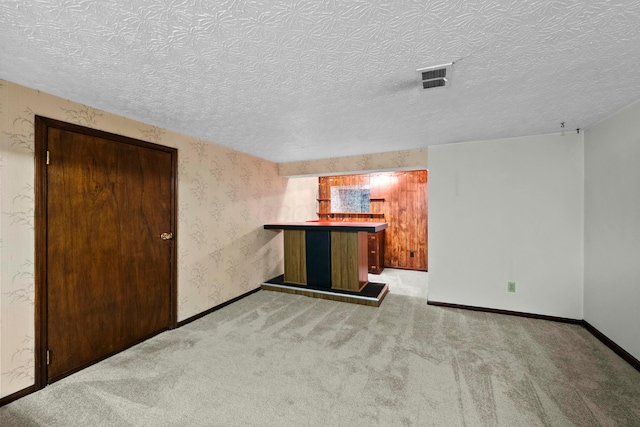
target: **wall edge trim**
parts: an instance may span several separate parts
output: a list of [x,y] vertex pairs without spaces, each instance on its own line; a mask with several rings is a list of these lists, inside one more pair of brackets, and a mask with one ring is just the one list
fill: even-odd
[[256,288],[238,296],[204,311],[202,312],[187,318],[176,323],[178,328],[190,323],[213,312],[225,307],[246,297],[261,290],[261,286]]
[[640,361],[628,352],[585,320],[583,319],[581,323],[583,327],[615,353],[629,364],[638,371],[640,372]]
[[21,398],[26,396],[36,391],[36,386],[35,384],[28,387],[8,395],[4,397],[0,398],[0,407],[1,407]]
[[428,305],[438,306],[448,308],[454,308],[475,311],[529,318],[559,322],[579,325],[583,327],[596,338],[633,367],[640,372],[640,361],[621,347],[616,343],[583,319],[575,319],[521,312],[481,307],[456,304],[427,300]]
[[583,323],[582,319],[576,319],[553,316],[539,314],[498,309],[475,306],[462,305],[428,300],[426,304],[431,305],[443,307],[485,312],[529,318],[552,321],[580,325]]

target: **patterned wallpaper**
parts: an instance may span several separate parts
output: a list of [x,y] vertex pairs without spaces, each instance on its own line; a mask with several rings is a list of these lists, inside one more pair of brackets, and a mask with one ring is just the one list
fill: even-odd
[[361,155],[286,163],[279,163],[279,174],[284,177],[297,177],[310,175],[323,176],[346,174],[354,174],[398,170],[414,170],[427,168],[428,154],[428,150],[426,149],[403,151],[398,151]]
[[317,178],[287,179],[279,176],[277,164],[165,129],[144,124],[8,82],[0,80],[0,398],[34,384],[34,115],[40,115],[177,148],[179,161],[178,172],[178,320],[183,320],[255,288],[264,280],[282,273],[282,240],[277,232],[262,229],[262,224],[274,221],[295,221],[315,218],[317,186]]

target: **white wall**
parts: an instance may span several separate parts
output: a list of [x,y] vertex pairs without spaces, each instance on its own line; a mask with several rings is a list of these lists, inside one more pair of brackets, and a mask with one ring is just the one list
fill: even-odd
[[[559,134],[435,146],[429,147],[429,300],[433,301],[577,319],[582,319],[583,311],[583,154],[582,134],[573,133]],[[507,293],[507,281],[516,281],[516,293]]]
[[585,135],[585,278],[584,319],[636,358],[640,360],[640,101],[627,107],[611,117],[588,129]]

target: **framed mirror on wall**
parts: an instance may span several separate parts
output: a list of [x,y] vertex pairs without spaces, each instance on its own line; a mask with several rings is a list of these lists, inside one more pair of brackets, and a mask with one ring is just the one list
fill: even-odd
[[343,186],[332,186],[330,190],[331,212],[337,213],[340,212],[347,212],[366,213],[370,212],[370,187],[367,185],[345,185]]

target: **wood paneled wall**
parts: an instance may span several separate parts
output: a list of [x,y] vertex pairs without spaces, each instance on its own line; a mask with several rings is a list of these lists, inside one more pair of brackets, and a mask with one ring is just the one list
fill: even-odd
[[333,220],[372,221],[384,221],[388,223],[386,233],[384,262],[386,267],[420,270],[427,270],[428,249],[427,234],[428,173],[425,169],[417,171],[395,172],[362,175],[331,176],[319,178],[318,213],[320,219],[331,219],[330,187],[349,185],[370,185],[371,209],[370,214],[341,213],[333,213]]

